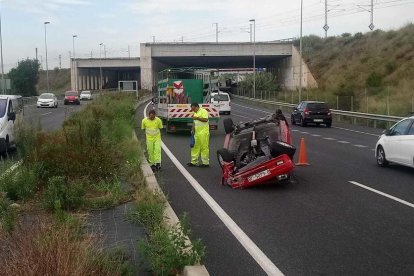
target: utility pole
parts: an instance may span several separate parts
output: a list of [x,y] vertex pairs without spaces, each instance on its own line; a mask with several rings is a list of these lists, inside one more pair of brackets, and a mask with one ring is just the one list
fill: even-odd
[[153,40],[153,43],[155,43],[155,36],[152,36]]
[[5,94],[5,87],[4,70],[3,54],[2,37],[2,30],[1,17],[1,13],[0,16],[0,48],[1,62],[2,84],[2,93]]
[[40,65],[42,71],[43,69],[43,58],[41,54],[40,56]]
[[91,50],[90,55],[90,57],[93,58],[93,52]]
[[303,101],[302,100],[302,32],[303,14],[303,0],[301,0],[301,7],[300,24],[300,58],[299,75],[299,102]]
[[184,41],[184,36],[181,36],[181,43],[185,42]]
[[59,53],[59,68],[61,69],[62,68],[61,65],[61,55]]
[[253,22],[254,35],[253,36],[253,68],[253,98],[255,98],[256,92],[256,56],[255,52],[256,44],[255,34],[256,30],[255,25],[255,19],[251,19],[250,22]]
[[325,31],[325,38],[327,38],[327,32],[329,28],[329,27],[327,23],[328,6],[327,0],[325,0],[325,26],[324,24],[323,28]]
[[51,22],[48,21],[44,22],[45,38],[45,45],[46,61],[46,69],[47,85],[47,91],[49,94],[49,83],[48,66],[47,45],[47,37],[46,28],[47,24],[51,24],[49,23]]
[[369,26],[370,30],[372,31],[374,28],[375,27],[373,23],[373,19],[374,9],[373,0],[371,0],[371,12],[370,10],[371,14],[371,22]]
[[218,43],[218,23],[213,23],[213,25],[216,25],[216,43]]
[[103,47],[104,45],[104,56],[105,60],[107,56],[106,53],[107,53],[106,50],[106,46],[104,43]]
[[36,46],[35,51],[36,61],[38,61],[38,49]]

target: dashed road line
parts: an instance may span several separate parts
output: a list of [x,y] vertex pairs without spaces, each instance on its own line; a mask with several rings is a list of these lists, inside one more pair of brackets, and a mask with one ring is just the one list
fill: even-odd
[[335,138],[326,137],[322,139],[326,140],[335,141],[336,139]]
[[244,118],[251,120],[251,118],[241,115],[235,114],[237,113],[232,112],[232,115],[239,117]]
[[380,191],[364,185],[355,181],[349,181],[349,183],[353,184],[360,187],[378,194],[393,200],[410,207],[413,208],[414,208],[414,204],[413,204],[409,202],[398,198]]
[[381,135],[379,134],[375,134],[359,131],[353,130],[345,128],[337,127],[332,126],[332,128],[334,128],[348,131],[362,134],[369,135],[373,136],[378,137]]
[[321,137],[321,135],[317,134],[312,134],[313,137]]
[[259,109],[248,107],[234,103],[231,104],[233,105],[240,106],[240,107],[253,110],[258,111],[264,113],[270,114],[273,112],[264,111]]
[[41,114],[41,116],[48,115],[48,114],[52,114],[52,112],[46,112],[48,113]]
[[352,145],[359,148],[367,148],[367,146],[363,145]]
[[339,143],[345,144],[349,144],[351,142],[345,141],[336,141]]

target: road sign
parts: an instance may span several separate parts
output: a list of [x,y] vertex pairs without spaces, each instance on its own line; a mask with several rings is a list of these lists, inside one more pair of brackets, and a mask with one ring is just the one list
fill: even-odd
[[327,31],[328,31],[329,27],[326,23],[323,27],[324,30]]
[[369,26],[370,30],[372,31],[374,29],[374,25],[371,23]]

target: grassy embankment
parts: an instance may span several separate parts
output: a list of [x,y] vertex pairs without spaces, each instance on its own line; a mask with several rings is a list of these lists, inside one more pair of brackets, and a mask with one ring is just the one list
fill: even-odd
[[137,201],[137,208],[131,216],[133,220],[144,224],[148,231],[149,241],[140,246],[155,272],[172,273],[201,260],[204,248],[197,249],[182,243],[181,235],[175,235],[179,226],[171,227],[165,225],[158,212],[164,208],[165,199],[147,189],[141,171],[141,158],[142,154],[140,142],[133,138],[132,133],[135,127],[134,97],[125,95],[115,95],[100,98],[66,120],[60,130],[52,132],[42,132],[31,126],[24,126],[18,132],[18,148],[23,164],[11,173],[4,175],[7,164],[0,165],[0,212],[0,268],[7,275],[26,275],[29,270],[40,275],[131,275],[135,273],[133,268],[122,252],[105,252],[99,246],[100,240],[86,232],[84,227],[85,215],[88,211],[101,208],[110,208],[131,200]]

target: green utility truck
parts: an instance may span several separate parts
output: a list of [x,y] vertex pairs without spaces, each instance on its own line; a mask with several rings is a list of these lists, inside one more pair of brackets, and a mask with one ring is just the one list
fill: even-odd
[[196,102],[208,112],[210,129],[217,129],[219,118],[219,106],[209,102],[211,92],[217,89],[218,78],[214,76],[213,70],[196,68],[175,68],[164,70],[158,73],[158,106],[158,115],[162,120],[167,132],[174,132],[182,130],[191,130],[193,122],[192,118],[193,114],[190,107],[191,103]]

